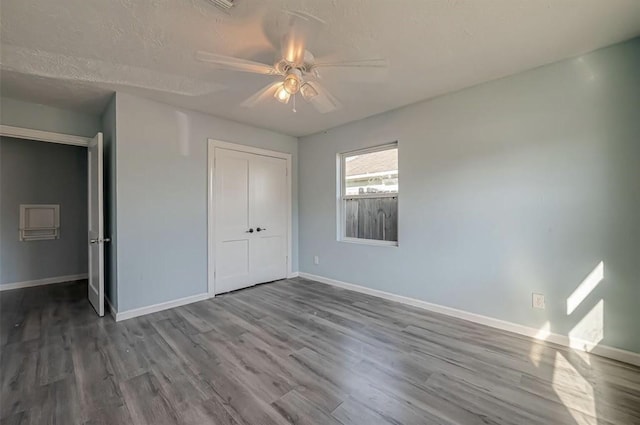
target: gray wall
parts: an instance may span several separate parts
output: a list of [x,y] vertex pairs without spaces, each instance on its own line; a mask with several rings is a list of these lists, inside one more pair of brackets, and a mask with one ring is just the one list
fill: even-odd
[[[552,332],[566,335],[602,298],[604,302],[604,344],[640,353],[640,310],[637,305],[640,298],[640,39],[636,40],[384,114],[300,139],[300,271],[307,272],[538,328],[550,320]],[[399,248],[376,247],[336,242],[336,153],[399,140]],[[599,262],[604,260],[605,278],[573,314],[567,316],[566,299]],[[532,310],[531,295],[533,291],[546,294],[547,310]],[[320,265],[313,265],[313,255],[320,256]]]
[[103,133],[104,173],[103,172],[104,184],[104,233],[106,237],[111,239],[111,243],[104,244],[105,260],[105,296],[117,311],[118,306],[117,299],[117,250],[116,195],[115,191],[116,187],[116,104],[115,93],[102,115],[101,120],[101,125]]
[[[2,137],[0,143],[0,284],[19,282],[55,277],[87,273],[87,159],[86,148]],[[60,204],[60,216],[61,220],[60,239],[55,240],[20,242],[18,237],[20,204]]]
[[[207,139],[211,138],[254,146],[293,154],[293,212],[294,222],[293,241],[297,242],[297,142],[295,138],[195,112],[179,109],[118,92],[116,99],[117,145],[116,155],[117,237],[117,260],[118,310],[123,311],[207,292]],[[297,270],[297,243],[293,248],[293,269]]]
[[89,137],[94,137],[101,127],[100,118],[96,116],[22,101],[4,97],[0,99],[0,123],[5,125],[75,135]]

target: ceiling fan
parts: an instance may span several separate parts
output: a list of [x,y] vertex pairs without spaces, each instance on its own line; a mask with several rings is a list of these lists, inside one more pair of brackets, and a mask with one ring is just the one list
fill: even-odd
[[212,64],[220,68],[251,73],[278,76],[277,81],[271,83],[241,103],[242,107],[252,107],[262,100],[273,97],[280,102],[286,104],[293,99],[293,111],[295,112],[296,95],[300,94],[304,100],[310,103],[321,113],[327,113],[339,109],[342,105],[336,98],[319,83],[320,71],[324,68],[356,68],[359,73],[378,68],[386,68],[388,63],[383,59],[358,60],[342,62],[317,62],[314,56],[307,48],[309,42],[324,22],[313,16],[303,12],[285,11],[288,19],[288,29],[281,39],[280,50],[273,65],[201,51],[196,51],[196,58],[200,61]]

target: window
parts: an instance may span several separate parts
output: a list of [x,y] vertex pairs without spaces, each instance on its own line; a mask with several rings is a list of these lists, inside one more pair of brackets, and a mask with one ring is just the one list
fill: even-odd
[[354,152],[339,154],[339,219],[338,239],[343,241],[352,242],[368,243],[378,245],[398,245],[398,147],[396,143]]

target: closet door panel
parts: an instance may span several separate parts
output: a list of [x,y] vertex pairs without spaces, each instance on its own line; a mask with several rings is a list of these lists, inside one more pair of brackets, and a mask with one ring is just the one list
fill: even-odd
[[257,281],[264,282],[286,278],[287,254],[287,176],[286,161],[282,159],[256,155],[251,159],[250,170],[250,209],[250,221],[256,230],[253,240],[250,261],[252,273]]
[[223,149],[216,150],[215,189],[214,203],[216,212],[215,231],[216,244],[215,253],[215,261],[216,265],[215,286],[216,293],[221,293],[239,289],[256,283],[252,279],[250,262],[251,240],[251,234],[247,232],[249,228],[249,171],[251,156],[247,154]]

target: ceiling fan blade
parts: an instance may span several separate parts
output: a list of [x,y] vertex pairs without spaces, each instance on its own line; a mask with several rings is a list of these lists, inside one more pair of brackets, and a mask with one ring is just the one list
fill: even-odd
[[266,86],[262,89],[253,95],[242,102],[240,106],[249,108],[254,106],[261,101],[270,97],[273,97],[277,89],[284,84],[280,81],[277,81]]
[[380,68],[388,68],[388,62],[384,59],[379,58],[377,59],[370,59],[347,61],[337,62],[315,63],[312,68],[358,68],[362,69],[373,68],[377,69]]
[[231,70],[268,75],[277,75],[278,73],[273,66],[253,61],[246,60],[238,58],[220,55],[203,51],[197,51],[195,55],[196,59],[202,62],[210,63],[218,67],[225,68]]
[[336,110],[341,108],[342,104],[330,93],[321,85],[316,81],[306,83],[310,85],[315,89],[318,94],[310,99],[309,102],[315,107],[318,112],[325,114]]
[[288,19],[288,28],[281,41],[281,52],[283,59],[297,66],[301,66],[304,62],[305,51],[310,41],[312,41],[317,33],[325,22],[316,17],[307,13],[298,11],[285,11]]
[[311,70],[318,78],[326,77],[331,80],[364,83],[378,83],[387,80],[388,74],[388,62],[384,59],[368,59],[366,60],[358,60],[339,62],[321,62],[314,64]]

